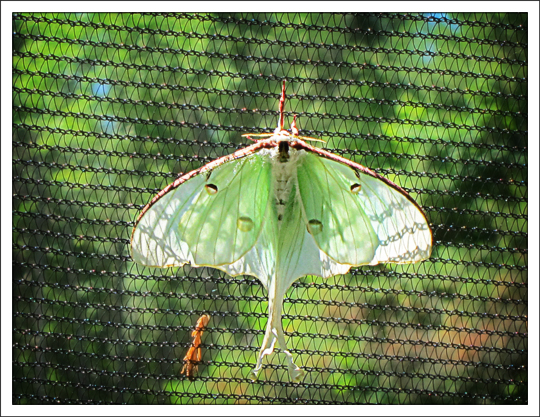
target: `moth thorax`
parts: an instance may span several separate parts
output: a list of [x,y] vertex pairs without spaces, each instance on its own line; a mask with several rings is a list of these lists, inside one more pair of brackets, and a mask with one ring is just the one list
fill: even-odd
[[278,146],[278,160],[280,163],[284,163],[288,162],[290,158],[289,151],[289,145],[288,141],[279,141]]
[[278,217],[278,221],[282,220],[284,215],[287,202],[290,197],[292,187],[292,183],[296,180],[296,173],[298,162],[298,151],[290,148],[287,141],[280,141],[278,145],[277,151],[274,155],[272,168],[274,181],[273,187],[274,189],[274,198],[277,210]]

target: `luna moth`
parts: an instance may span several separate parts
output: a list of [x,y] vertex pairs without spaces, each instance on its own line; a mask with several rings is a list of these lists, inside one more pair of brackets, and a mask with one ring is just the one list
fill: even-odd
[[131,254],[134,262],[153,267],[173,267],[189,263],[194,267],[214,267],[232,276],[250,275],[259,279],[268,293],[268,322],[252,377],[256,378],[263,365],[263,357],[272,353],[277,342],[286,356],[286,364],[292,381],[300,381],[304,371],[294,363],[292,354],[288,351],[281,322],[283,302],[286,292],[295,280],[306,275],[316,275],[324,278],[347,273],[351,267],[384,263],[412,263],[426,259],[431,255],[432,237],[427,219],[420,206],[399,186],[362,165],[308,144],[313,138],[300,137],[295,116],[289,132],[284,128],[285,82],[283,82],[279,110],[279,124],[273,133],[243,136],[258,137],[252,145],[220,158],[180,177],[159,192],[144,208],[136,220],[131,239]]

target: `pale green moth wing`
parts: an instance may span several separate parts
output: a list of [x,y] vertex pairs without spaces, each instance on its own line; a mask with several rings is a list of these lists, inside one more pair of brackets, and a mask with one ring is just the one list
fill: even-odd
[[326,158],[314,153],[306,153],[298,168],[298,183],[305,214],[306,227],[319,248],[336,262],[353,266],[386,262],[406,263],[420,261],[430,256],[432,236],[427,221],[419,207],[389,182],[369,174],[356,169],[346,164]]
[[[286,356],[285,364],[288,368],[291,380],[297,382],[303,377],[303,371],[294,363],[292,354],[287,350],[281,319],[285,294],[295,280],[306,275],[315,275],[327,278],[331,276],[348,272],[350,265],[344,265],[336,262],[318,248],[312,236],[308,233],[297,183],[293,182],[280,224],[278,229],[267,228],[266,224],[256,245],[243,259],[246,263],[270,265],[276,266],[267,270],[274,273],[256,275],[264,283],[269,293],[269,316],[264,337],[256,365],[253,371],[255,378],[262,367],[263,357],[272,353],[277,342]],[[273,262],[261,262],[268,259],[273,246],[261,243],[265,241],[270,242],[275,235],[279,236]]]
[[186,242],[192,253],[196,265],[218,266],[235,262],[248,252],[254,245],[260,234],[271,193],[271,165],[267,160],[256,154],[226,164],[213,170],[206,180],[204,188],[192,202],[177,224],[180,238]]
[[235,276],[244,274],[254,276],[260,280],[267,290],[269,289],[272,281],[276,275],[276,260],[278,257],[277,249],[278,229],[279,231],[275,204],[272,204],[273,195],[270,193],[270,201],[265,212],[263,225],[258,238],[254,246],[242,257],[233,263],[217,266],[218,269],[222,270],[231,276]]
[[162,191],[140,216],[132,235],[132,256],[135,261],[144,265],[161,267],[182,265],[188,262],[195,266],[211,266],[215,267],[232,264],[237,261],[253,247],[262,229],[271,191],[271,165],[266,159],[256,154],[248,154],[213,166],[208,165],[177,185],[173,184]]
[[385,263],[412,263],[421,261],[430,257],[432,248],[432,234],[423,212],[404,195],[395,189],[387,185],[380,180],[369,175],[359,173],[362,189],[357,193],[357,198],[366,202],[364,209],[379,239],[379,243],[375,255],[370,264]]
[[[350,269],[350,265],[344,265],[335,261],[320,249],[309,232],[306,224],[299,183],[293,183],[291,186],[290,197],[285,208],[279,235],[278,248],[279,255],[277,269],[281,284],[286,290],[296,279],[308,275],[314,275],[326,278],[345,273]],[[310,179],[308,189],[312,186]]]

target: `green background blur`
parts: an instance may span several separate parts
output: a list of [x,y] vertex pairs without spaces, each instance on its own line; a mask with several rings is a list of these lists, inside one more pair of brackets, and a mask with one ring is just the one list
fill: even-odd
[[[413,404],[526,404],[527,392],[527,14],[187,14],[70,13],[13,15],[13,391],[15,404],[67,403],[190,404],[330,403]],[[434,234],[433,258],[420,264],[363,267],[330,279],[303,277],[286,294],[283,323],[290,349],[307,376],[299,385],[290,382],[279,350],[269,357],[257,383],[248,379],[263,337],[267,311],[267,292],[253,277],[232,277],[208,268],[151,269],[133,263],[129,255],[129,238],[135,217],[152,196],[180,175],[250,143],[240,134],[274,130],[282,78],[287,80],[287,119],[298,113],[301,134],[325,139],[324,148],[369,167],[404,187],[424,207]],[[203,337],[205,356],[193,381],[180,374],[194,324],[203,312],[213,316]]]

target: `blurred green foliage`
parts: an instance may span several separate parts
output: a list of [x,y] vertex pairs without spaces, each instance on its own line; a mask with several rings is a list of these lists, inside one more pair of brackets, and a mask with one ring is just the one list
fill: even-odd
[[[462,14],[195,14],[38,13],[13,15],[13,156],[14,402],[20,404],[55,403],[206,404],[279,403],[491,404],[527,403],[527,29],[527,14],[466,13]],[[181,174],[248,144],[242,133],[274,130],[281,80],[287,78],[287,117],[298,114],[301,134],[326,139],[324,147],[380,172],[409,191],[426,210],[436,243],[431,260],[418,265],[363,267],[331,279],[304,277],[288,291],[283,322],[296,361],[308,371],[302,384],[289,383],[281,352],[270,356],[258,382],[248,380],[266,327],[266,292],[254,277],[232,278],[209,268],[150,269],[134,264],[129,257],[129,240],[134,218],[153,195]],[[213,315],[204,337],[204,360],[194,381],[179,374],[192,329],[201,313]]]

